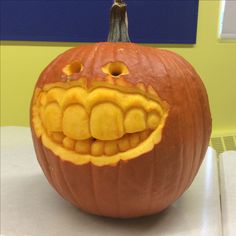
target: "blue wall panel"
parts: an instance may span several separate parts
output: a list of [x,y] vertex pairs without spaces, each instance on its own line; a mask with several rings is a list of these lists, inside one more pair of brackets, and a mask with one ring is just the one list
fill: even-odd
[[[1,2],[1,40],[19,40],[34,41],[87,42],[106,41],[109,25],[109,10],[112,4],[113,0],[69,0],[65,1],[41,0],[19,0],[17,1],[7,0]],[[129,26],[130,37],[133,42],[150,43],[169,43],[192,44],[196,43],[196,36],[198,9],[198,0],[125,0],[128,6]]]

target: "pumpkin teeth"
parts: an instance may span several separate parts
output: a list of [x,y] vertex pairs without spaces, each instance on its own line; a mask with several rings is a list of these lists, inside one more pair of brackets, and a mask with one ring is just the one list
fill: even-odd
[[142,95],[138,93],[134,94],[122,92],[114,89],[109,88],[99,87],[89,92],[81,87],[76,86],[67,89],[61,88],[52,88],[47,91],[40,92],[33,107],[33,120],[34,127],[38,136],[45,134],[51,141],[56,143],[65,149],[79,154],[97,156],[113,156],[119,153],[123,153],[135,148],[147,139],[152,132],[157,129],[164,121],[166,112],[165,107],[162,103]]
[[105,141],[97,140],[92,138],[85,140],[74,140],[70,138],[64,136],[62,133],[58,132],[51,133],[50,135],[54,142],[58,143],[62,143],[62,144],[66,149],[75,151],[76,153],[83,154],[90,154],[96,156],[100,156],[105,155],[109,156],[114,155],[120,152],[124,152],[128,150],[137,146],[150,135],[151,131],[147,130],[142,132],[130,134],[126,134],[122,137],[119,139],[111,141]]

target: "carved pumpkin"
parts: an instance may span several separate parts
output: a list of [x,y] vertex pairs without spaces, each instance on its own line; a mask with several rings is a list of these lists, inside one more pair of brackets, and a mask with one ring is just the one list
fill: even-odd
[[[211,121],[207,94],[200,78],[191,65],[181,57],[172,52],[126,42],[105,42],[76,47],[67,51],[56,58],[41,74],[35,88],[31,106],[31,125],[34,144],[38,160],[50,184],[66,199],[84,211],[99,215],[124,218],[148,215],[159,212],[167,207],[177,199],[191,184],[204,157],[208,144],[211,128]],[[125,4],[118,0],[113,6],[111,13],[110,41],[129,41],[125,19]],[[123,30],[113,31],[120,25]]]

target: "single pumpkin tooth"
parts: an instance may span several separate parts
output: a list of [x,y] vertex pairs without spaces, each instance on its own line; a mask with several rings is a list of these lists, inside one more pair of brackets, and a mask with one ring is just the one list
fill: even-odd
[[144,140],[149,136],[150,132],[151,131],[148,130],[144,131],[139,134],[141,142],[142,141]]
[[111,103],[100,103],[102,104],[95,105],[95,106],[92,110],[90,120],[90,128],[92,136],[97,139],[102,140],[114,140],[119,138],[124,135],[123,118],[123,113],[121,109],[117,106]]
[[89,140],[82,140],[76,141],[75,146],[75,151],[82,154],[86,154],[90,153],[91,146],[92,142],[92,139],[87,139]]
[[106,141],[104,147],[104,151],[105,155],[109,155],[107,156],[113,155],[118,153],[119,151],[117,144],[117,141]]
[[142,131],[146,129],[146,114],[142,109],[136,108],[132,108],[134,109],[129,110],[126,114],[124,121],[124,125],[126,133],[133,133]]
[[48,91],[50,92],[48,92],[46,97],[47,103],[54,102],[56,101],[59,105],[60,103],[60,102],[65,92],[65,90],[61,88],[54,88],[50,90]]
[[57,142],[60,143],[62,142],[65,137],[63,133],[61,132],[53,132],[51,135],[52,139]]
[[95,141],[91,144],[91,154],[94,156],[99,156],[103,155],[104,151],[104,142],[102,141],[97,140]]
[[64,134],[72,139],[79,140],[83,140],[87,139],[91,137],[89,129],[89,118],[88,114],[82,106],[78,105],[70,105],[72,106],[67,107],[65,111],[64,112],[62,122],[63,132]]
[[80,87],[73,87],[69,89],[65,92],[65,93],[60,103],[61,107],[65,108],[69,105],[71,104],[75,104],[75,103],[83,105],[85,108],[85,102],[87,95],[87,91]]
[[47,105],[44,111],[43,117],[44,115],[43,121],[48,131],[54,132],[58,132],[62,131],[61,123],[62,121],[62,112],[58,104],[56,103],[51,103]]
[[75,145],[75,141],[74,140],[69,138],[70,137],[65,137],[63,140],[63,144],[65,148],[72,150],[73,150]]
[[118,146],[120,151],[122,152],[126,151],[130,148],[130,144],[129,140],[128,135],[124,135],[121,139],[118,140]]
[[130,134],[129,136],[130,142],[130,146],[133,148],[137,146],[140,142],[139,134],[135,133],[134,134]]
[[147,123],[148,127],[153,130],[157,128],[159,124],[161,119],[157,112],[152,112],[148,114]]

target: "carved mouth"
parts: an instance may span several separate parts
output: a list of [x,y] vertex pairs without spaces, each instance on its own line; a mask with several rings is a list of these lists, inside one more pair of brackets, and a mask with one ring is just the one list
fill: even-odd
[[[159,141],[161,133],[167,114],[167,110],[163,103],[157,99],[156,100],[138,92],[134,93],[130,93],[119,90],[113,88],[101,87],[94,88],[93,90],[89,91],[79,86],[69,87],[70,88],[56,87],[39,91],[34,101],[32,123],[37,136],[42,138],[44,145],[65,159],[73,153],[73,158],[78,160],[81,156],[86,157],[91,156],[96,158],[113,157],[122,159],[131,158],[138,153],[137,148],[140,148],[139,155]],[[151,144],[153,145],[148,144],[148,139]]]

